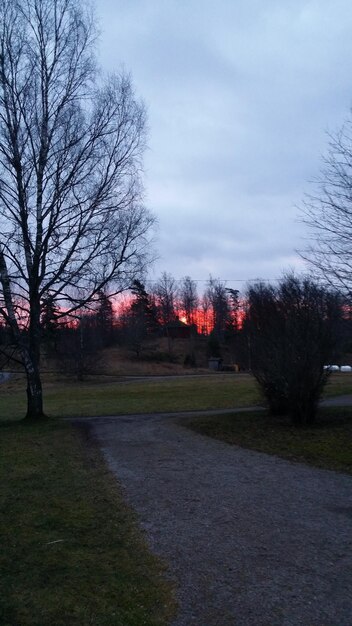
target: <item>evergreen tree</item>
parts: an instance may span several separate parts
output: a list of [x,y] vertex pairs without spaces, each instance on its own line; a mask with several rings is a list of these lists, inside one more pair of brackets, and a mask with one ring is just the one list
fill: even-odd
[[99,299],[99,304],[96,316],[97,329],[99,333],[103,347],[107,347],[112,343],[113,335],[113,327],[114,317],[113,306],[110,299],[104,291],[100,291],[98,295]]
[[130,311],[131,315],[136,321],[138,320],[140,324],[144,329],[146,335],[152,334],[157,330],[159,326],[157,318],[157,309],[152,297],[147,292],[143,283],[138,280],[134,280],[131,290],[134,297]]
[[43,341],[49,354],[57,351],[57,344],[59,327],[58,318],[58,313],[59,311],[52,296],[49,296],[42,301],[41,325]]

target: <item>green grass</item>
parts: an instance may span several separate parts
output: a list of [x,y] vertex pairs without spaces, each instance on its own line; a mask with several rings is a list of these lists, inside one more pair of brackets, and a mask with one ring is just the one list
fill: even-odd
[[[9,422],[0,424],[0,529],[1,537],[0,568],[0,623],[4,626],[60,626],[65,624],[85,626],[163,626],[173,611],[172,592],[164,580],[162,565],[148,551],[138,531],[134,516],[124,503],[113,479],[95,448],[86,442],[66,423],[54,420],[38,425],[15,421],[25,413],[25,384],[14,380],[0,386],[0,416]],[[81,383],[47,382],[45,386],[45,410],[52,416],[72,416],[227,408],[257,404],[260,400],[254,379],[247,375],[214,375],[201,378],[182,378],[117,384],[97,382]],[[352,472],[352,409],[324,409],[322,423],[313,429],[297,430],[282,421],[268,419],[263,412],[234,414],[230,416],[195,418],[187,423],[196,431],[235,444],[328,468]],[[352,377],[339,375],[332,377],[326,395],[352,393]]]
[[[122,382],[110,382],[106,379],[97,378],[83,383],[66,381],[46,382],[44,386],[44,395],[45,411],[52,417],[71,417],[174,411],[243,407],[260,404],[261,400],[254,378],[248,374],[226,375],[219,374],[199,377],[178,377],[144,381]],[[14,381],[0,386],[0,416],[5,416],[9,419],[18,419],[18,415],[24,415],[26,408],[25,382]],[[326,389],[326,396],[331,396],[352,393],[352,375],[337,374],[331,377]]]
[[325,391],[325,396],[335,396],[345,394],[352,394],[352,373],[338,373],[332,375],[329,380],[326,386]]
[[185,420],[181,422],[198,433],[233,444],[293,460],[308,463],[323,468],[347,472],[352,474],[352,409],[336,408],[327,408],[320,411],[318,423],[313,427],[301,429],[293,427],[286,418],[273,418],[268,416],[265,411],[249,412],[240,412],[224,416],[199,417]]
[[[225,408],[250,405],[259,401],[259,397],[254,379],[248,375],[232,376],[219,375],[196,378],[176,378],[151,381],[140,381],[121,383],[100,382],[78,383],[60,382],[47,385],[44,390],[45,411],[51,416],[87,416],[187,410],[196,410],[212,408]],[[0,414],[6,414],[9,419],[16,419],[18,415],[25,414],[25,393],[23,389],[9,386],[0,390],[4,392],[0,397]]]
[[0,622],[2,626],[59,626],[70,625],[89,626],[160,626],[166,624],[173,610],[170,587],[164,582],[162,566],[148,551],[138,531],[134,516],[124,503],[114,481],[94,447],[84,442],[75,430],[65,423],[54,420],[45,424],[35,425],[22,423],[2,424],[0,428],[0,523],[1,542],[0,563]]

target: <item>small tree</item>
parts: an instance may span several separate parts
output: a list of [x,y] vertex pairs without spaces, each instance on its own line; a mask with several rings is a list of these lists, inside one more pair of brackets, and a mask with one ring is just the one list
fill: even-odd
[[318,402],[330,372],[324,368],[324,364],[330,363],[337,345],[339,323],[341,318],[341,301],[338,295],[321,287],[308,278],[302,280],[291,275],[283,278],[277,286],[259,283],[250,287],[248,291],[248,305],[246,327],[250,335],[252,372],[257,380],[267,401],[272,414],[289,414],[296,425],[312,424],[315,419]]
[[71,320],[69,325],[60,325],[57,334],[56,358],[61,370],[71,377],[73,376],[82,381],[86,375],[96,373],[99,366],[100,359],[101,339],[97,324],[96,315],[91,313],[77,312],[75,325]]
[[222,358],[221,347],[218,337],[216,335],[213,330],[209,335],[207,343],[207,356],[210,358],[214,357],[215,358]]

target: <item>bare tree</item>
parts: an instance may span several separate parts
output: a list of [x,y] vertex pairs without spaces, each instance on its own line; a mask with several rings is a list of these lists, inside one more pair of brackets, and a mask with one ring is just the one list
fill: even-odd
[[213,315],[213,333],[219,341],[223,340],[227,322],[230,314],[230,307],[228,295],[225,283],[218,279],[210,277],[207,288],[207,292],[209,300],[210,301]]
[[156,303],[158,310],[160,322],[165,325],[175,320],[176,316],[178,289],[176,281],[171,274],[164,271],[154,287],[154,292],[156,299]]
[[238,342],[239,334],[241,323],[241,306],[238,289],[226,288],[226,290],[228,297],[229,310],[226,323],[224,335],[225,344],[226,344],[230,352],[231,362],[234,362],[236,358],[236,345]]
[[143,105],[135,98],[130,78],[124,74],[110,77],[103,83],[98,75],[93,52],[95,36],[92,16],[82,8],[77,0],[2,0],[0,7],[0,212],[0,312],[10,327],[20,351],[27,377],[28,418],[43,417],[42,386],[40,372],[41,311],[44,300],[54,299],[66,316],[87,305],[108,284],[111,292],[117,293],[129,286],[148,261],[148,234],[153,218],[142,205],[141,161],[145,140],[145,113]]
[[212,320],[210,319],[211,315],[210,316],[211,310],[211,305],[208,292],[205,290],[201,297],[200,301],[201,321],[202,319],[201,328],[201,334],[208,335],[212,327]]
[[184,311],[187,323],[188,324],[194,324],[196,320],[196,315],[199,299],[198,299],[196,282],[192,280],[188,275],[182,279],[182,281],[179,292],[180,300],[180,308]]
[[352,119],[348,119],[336,136],[331,136],[328,153],[325,159],[320,178],[317,182],[317,191],[315,195],[308,196],[303,207],[303,220],[310,229],[312,242],[310,248],[302,253],[303,258],[309,261],[319,276],[323,276],[330,284],[341,289],[351,297],[352,291]]

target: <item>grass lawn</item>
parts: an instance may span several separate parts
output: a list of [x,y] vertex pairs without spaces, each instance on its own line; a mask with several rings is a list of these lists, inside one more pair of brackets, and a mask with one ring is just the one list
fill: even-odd
[[326,386],[324,396],[333,396],[345,394],[352,394],[352,373],[337,373],[331,375]]
[[83,440],[81,435],[68,424],[55,420],[41,425],[29,425],[20,422],[0,424],[0,529],[1,537],[0,568],[0,623],[4,626],[72,626],[160,626],[166,624],[173,610],[171,586],[163,580],[163,567],[148,551],[138,530],[134,516],[124,503],[114,481],[94,447]]
[[189,418],[182,420],[182,423],[197,432],[226,442],[293,460],[308,463],[323,468],[347,472],[352,474],[352,409],[336,408],[321,408],[318,423],[313,427],[301,429],[291,426],[287,418],[271,418],[264,411],[235,413],[233,415]]
[[[82,383],[65,380],[56,381],[44,379],[44,393],[45,411],[52,417],[71,417],[153,412],[192,410],[243,407],[260,404],[261,398],[254,378],[247,374],[218,374],[199,377],[176,377],[144,381],[112,382],[105,378],[96,378]],[[0,386],[0,417],[5,415],[9,419],[18,419],[18,415],[25,415],[26,399],[24,380],[14,380]],[[325,396],[331,396],[352,393],[352,374],[340,374],[332,376],[327,386]]]
[[[185,377],[157,380],[125,382],[126,383],[93,381],[82,383],[65,381],[44,384],[45,411],[51,416],[87,416],[120,414],[204,409],[211,408],[225,408],[237,406],[248,406],[259,401],[259,397],[254,379],[248,375],[218,375],[200,377]],[[18,419],[18,415],[25,414],[25,399],[24,383],[9,383],[0,388],[0,414],[6,414],[8,418]]]

